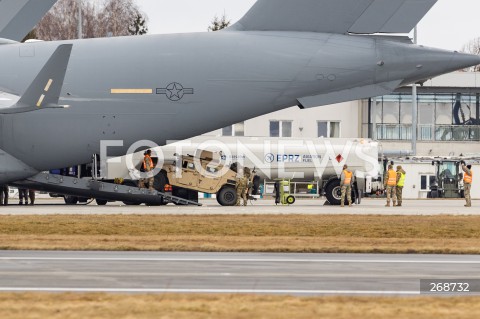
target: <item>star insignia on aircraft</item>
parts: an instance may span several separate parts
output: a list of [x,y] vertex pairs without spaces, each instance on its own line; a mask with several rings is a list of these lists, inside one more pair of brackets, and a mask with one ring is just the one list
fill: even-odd
[[156,92],[157,94],[166,95],[166,97],[170,100],[175,102],[180,100],[187,94],[194,94],[194,89],[192,88],[184,88],[180,83],[174,82],[169,84],[166,88],[157,88]]

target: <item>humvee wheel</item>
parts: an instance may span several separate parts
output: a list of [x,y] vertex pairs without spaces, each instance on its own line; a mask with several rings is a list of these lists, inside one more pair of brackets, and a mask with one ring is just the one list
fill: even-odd
[[226,186],[221,189],[217,194],[217,201],[220,205],[225,206],[233,206],[235,205],[237,201],[237,197],[236,190],[232,187]]

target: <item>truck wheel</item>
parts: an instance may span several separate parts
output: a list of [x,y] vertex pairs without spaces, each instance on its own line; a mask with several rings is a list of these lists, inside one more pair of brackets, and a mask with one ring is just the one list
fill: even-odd
[[333,180],[332,180],[326,185],[325,190],[325,194],[328,201],[331,205],[340,205],[341,195],[340,179],[335,179]]
[[[332,180],[327,184],[325,188],[325,192],[328,202],[332,205],[340,205],[341,201],[341,190],[340,181],[339,179],[336,179]],[[355,192],[352,188],[351,196],[352,202],[352,204],[356,203],[356,199],[357,197]],[[348,205],[348,200],[346,195],[345,199],[345,203],[344,204]]]
[[103,206],[107,205],[108,201],[109,200],[96,199],[96,201],[97,205],[102,206]]
[[226,186],[228,187],[223,187],[217,194],[217,201],[220,205],[225,206],[233,206],[236,204],[237,200],[237,196],[236,191],[233,187],[230,187]]
[[76,205],[78,202],[78,197],[68,195],[64,195],[64,200],[66,205]]

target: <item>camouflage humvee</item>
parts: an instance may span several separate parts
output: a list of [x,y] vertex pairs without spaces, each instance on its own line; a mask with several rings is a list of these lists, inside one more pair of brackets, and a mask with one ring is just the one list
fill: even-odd
[[[190,155],[182,156],[177,156],[176,161],[171,164],[165,164],[157,179],[161,180],[158,184],[159,188],[163,189],[161,185],[170,185],[174,187],[173,194],[179,196],[175,191],[175,188],[187,190],[184,194],[195,192],[200,192],[210,194],[216,194],[217,201],[224,206],[231,206],[235,205],[237,197],[235,188],[237,172],[221,164],[220,154],[207,151],[202,151],[198,157]],[[178,189],[177,192],[183,193]]]

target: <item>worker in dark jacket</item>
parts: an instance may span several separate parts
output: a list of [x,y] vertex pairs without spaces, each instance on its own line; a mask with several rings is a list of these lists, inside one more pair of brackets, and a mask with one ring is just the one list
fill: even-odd
[[23,205],[25,201],[25,205],[28,205],[28,189],[23,188],[19,188],[18,190],[19,194],[19,205]]
[[34,205],[35,199],[35,190],[29,189],[28,192],[30,201],[30,205]]
[[5,206],[8,205],[9,193],[9,189],[8,185],[0,185],[0,206],[5,205]]

